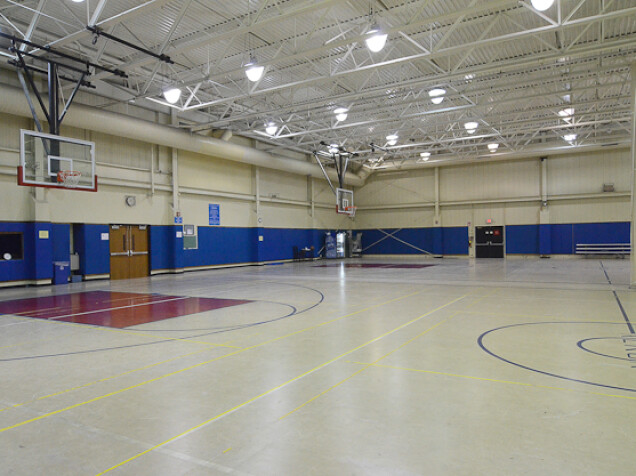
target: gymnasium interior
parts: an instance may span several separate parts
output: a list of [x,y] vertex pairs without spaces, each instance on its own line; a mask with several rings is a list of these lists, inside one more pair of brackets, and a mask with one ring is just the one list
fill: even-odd
[[636,415],[636,255],[632,253],[636,204],[636,3],[625,0],[0,0],[0,462],[0,475],[105,475],[633,475]]

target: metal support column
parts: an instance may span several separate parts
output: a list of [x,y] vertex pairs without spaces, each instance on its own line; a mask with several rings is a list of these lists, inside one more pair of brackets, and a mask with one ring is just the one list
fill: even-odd
[[632,109],[632,119],[631,150],[632,178],[631,201],[631,231],[630,280],[630,288],[636,288],[636,253],[635,249],[636,239],[636,202],[635,198],[636,182],[636,63],[632,63],[631,68],[631,72],[630,97]]
[[435,226],[442,226],[441,222],[440,207],[440,186],[439,167],[435,167],[434,172],[435,170],[434,180],[435,178],[435,202],[434,223]]
[[[172,183],[173,201],[173,211],[176,217],[180,215],[179,191],[178,178],[178,151],[174,146],[171,149]],[[174,127],[179,123],[176,116],[176,112],[173,108],[171,111],[171,122]]]

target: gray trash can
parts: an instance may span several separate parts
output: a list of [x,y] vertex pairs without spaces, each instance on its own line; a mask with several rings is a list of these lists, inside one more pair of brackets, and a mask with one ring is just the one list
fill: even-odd
[[67,261],[56,261],[54,263],[53,284],[57,285],[60,284],[68,284],[70,273],[70,263]]

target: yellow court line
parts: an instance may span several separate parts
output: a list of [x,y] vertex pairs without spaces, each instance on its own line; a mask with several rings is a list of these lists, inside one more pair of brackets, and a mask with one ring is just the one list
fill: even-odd
[[4,408],[0,408],[0,412],[2,412],[15,408],[39,401],[61,395],[77,390],[85,388],[114,379],[152,368],[157,366],[175,361],[194,355],[208,351],[213,349],[215,346],[211,346],[207,349],[201,349],[185,354],[141,367],[133,369],[114,375],[80,385],[62,390],[48,395],[43,396],[24,402],[14,404]]
[[499,379],[479,377],[445,372],[410,368],[397,366],[351,361],[346,361],[351,363],[366,366],[362,369],[365,369],[371,366],[375,367],[406,371],[438,375],[475,380],[499,383],[523,386],[546,389],[557,390],[572,392],[579,392],[608,397],[621,398],[636,400],[636,397],[595,392],[551,386],[534,384],[530,383],[504,380]]
[[[281,336],[247,347],[228,353],[210,360],[204,361],[164,375],[127,387],[57,410],[0,429],[0,433],[34,422],[41,420],[48,417],[91,403],[149,384],[177,374],[197,368],[256,348],[305,332],[310,331],[378,307],[422,293],[424,291],[416,291],[416,292],[396,298],[371,306],[353,312],[325,322]],[[65,391],[60,393],[66,393]]]
[[[317,395],[316,395],[302,404],[279,418],[281,420],[289,416],[330,391],[341,385],[370,367],[371,366],[387,357],[423,335],[433,330],[440,325],[458,314],[458,312],[455,312],[448,317],[415,336],[391,351],[366,366]],[[433,311],[430,313],[424,314],[400,327],[400,329],[430,315]],[[391,333],[395,331],[390,331]]]
[[385,337],[404,328],[414,322],[453,304],[467,296],[466,294],[447,303],[413,320],[399,326],[338,356],[311,369],[291,379],[225,411],[187,430],[147,449],[95,475],[100,476],[120,467],[144,455],[191,433],[207,425],[212,422],[232,413],[243,407],[248,405],[321,369]]
[[[456,311],[448,317],[420,333],[409,339],[388,353],[382,356],[375,361],[344,379],[290,411],[278,419],[281,420],[289,416],[318,398],[344,383],[365,370],[370,366],[388,357],[417,339],[438,327],[438,326],[454,317],[463,311]],[[493,292],[480,297],[474,300],[471,304],[472,307],[480,301],[489,297],[497,291],[495,289]],[[409,325],[436,311],[431,311],[431,312],[420,316],[404,325]],[[469,294],[465,294],[462,298],[467,296]]]

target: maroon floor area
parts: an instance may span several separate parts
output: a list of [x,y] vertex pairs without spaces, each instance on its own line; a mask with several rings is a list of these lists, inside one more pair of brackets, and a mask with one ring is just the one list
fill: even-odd
[[10,314],[19,316],[121,328],[233,306],[252,302],[244,300],[187,297],[152,294],[144,294],[104,291],[88,292],[5,301],[0,302],[0,314]]
[[371,263],[334,263],[328,264],[317,265],[313,267],[340,267],[342,266],[346,268],[373,268],[396,269],[417,269],[436,266],[432,264],[393,264]]

